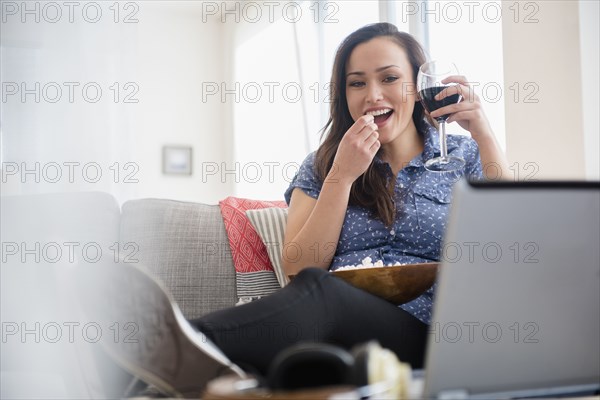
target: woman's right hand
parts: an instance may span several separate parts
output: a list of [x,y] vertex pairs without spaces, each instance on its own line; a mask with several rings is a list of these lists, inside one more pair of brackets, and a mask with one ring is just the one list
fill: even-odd
[[374,117],[370,115],[364,115],[357,120],[348,130],[340,142],[336,154],[334,158],[332,167],[326,179],[332,181],[339,181],[351,184],[361,175],[367,170],[377,152],[381,145],[379,141],[378,127],[374,122]]

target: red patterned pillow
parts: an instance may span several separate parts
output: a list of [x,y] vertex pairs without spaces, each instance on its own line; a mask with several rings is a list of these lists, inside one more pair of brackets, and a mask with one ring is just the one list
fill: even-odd
[[228,237],[237,278],[238,297],[247,299],[261,297],[270,293],[279,287],[267,250],[265,245],[245,214],[246,210],[276,207],[283,208],[288,207],[284,201],[264,201],[232,197],[227,197],[219,202],[220,207]]

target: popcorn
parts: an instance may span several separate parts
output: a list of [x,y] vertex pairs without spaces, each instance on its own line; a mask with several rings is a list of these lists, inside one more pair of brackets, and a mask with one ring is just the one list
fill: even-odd
[[362,260],[361,265],[348,265],[337,268],[335,271],[347,270],[358,269],[371,268],[375,268],[387,266],[399,266],[405,264],[400,263],[390,264],[384,265],[382,260],[378,260],[374,264],[371,257],[367,257]]

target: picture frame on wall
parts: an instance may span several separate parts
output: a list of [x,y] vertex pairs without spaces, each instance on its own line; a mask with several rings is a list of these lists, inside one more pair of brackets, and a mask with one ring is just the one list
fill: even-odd
[[188,146],[175,146],[167,145],[163,147],[163,174],[172,175],[192,175],[192,147]]

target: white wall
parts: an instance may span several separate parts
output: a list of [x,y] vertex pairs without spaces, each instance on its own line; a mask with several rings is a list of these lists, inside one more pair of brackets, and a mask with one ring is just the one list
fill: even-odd
[[[22,14],[21,3],[14,2],[19,9],[3,10],[2,37],[2,72],[3,92],[14,89],[13,81],[19,91],[1,103],[2,155],[3,168],[2,195],[8,194],[95,190],[111,192],[122,202],[130,198],[147,197],[162,197],[213,203],[231,193],[233,186],[227,182],[202,180],[201,173],[204,162],[228,160],[232,155],[226,105],[220,102],[202,101],[203,82],[223,81],[226,73],[222,24],[213,18],[203,18],[201,2],[133,2],[140,8],[121,8],[116,24],[113,3],[101,2],[101,16],[94,24],[95,14],[89,9],[85,19],[80,6],[73,14],[73,22],[69,21],[69,9],[62,7],[62,18],[56,20],[56,10],[42,8],[45,3],[27,3],[34,14]],[[162,146],[167,144],[193,146],[193,174],[189,176],[162,175]],[[84,100],[81,88],[90,83],[102,89],[102,97],[95,103]],[[40,83],[37,100],[35,93],[26,95],[23,102],[20,95],[20,86],[23,82],[28,89],[35,89],[36,82]],[[72,103],[65,82],[76,82]],[[55,103],[56,91],[53,82],[62,89],[62,97]],[[119,101],[114,100],[114,82],[119,82]],[[128,94],[138,103],[124,103],[124,96]],[[122,23],[126,15],[136,19],[133,23]],[[24,176],[23,169],[38,171]],[[97,171],[101,176],[95,183]]]
[[[135,158],[140,164],[140,186],[136,194],[139,197],[158,197],[214,203],[231,193],[233,186],[231,182],[214,179],[207,173],[213,165],[231,158],[229,118],[226,105],[216,97],[203,96],[203,92],[210,83],[223,81],[227,72],[225,54],[228,44],[224,39],[222,23],[208,17],[204,23],[200,2],[162,3],[144,2],[144,23],[139,25],[137,49],[138,70],[137,79],[144,90],[136,116],[136,124],[133,147]],[[162,147],[166,144],[193,146],[193,174],[189,176],[163,175],[161,168]]]
[[[514,95],[505,97],[507,155],[521,179],[529,176],[535,179],[585,179],[584,129],[583,115],[579,15],[578,1],[542,1],[529,3],[531,8],[525,9],[523,3],[503,2],[503,33],[505,84],[510,87],[516,83],[520,90],[518,95],[507,87],[505,91]],[[515,14],[514,4],[521,6],[519,15]],[[595,54],[599,53],[596,46]]]
[[580,48],[581,58],[582,102],[585,156],[586,178],[600,181],[600,114],[598,110],[600,110],[600,2],[592,0],[579,0],[579,14],[581,47]]

